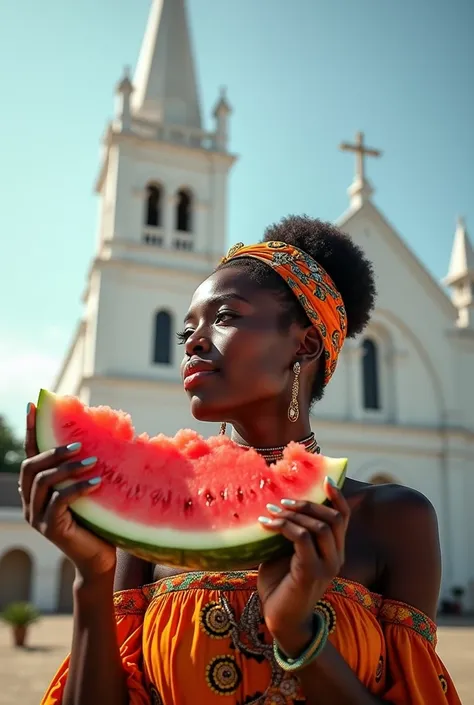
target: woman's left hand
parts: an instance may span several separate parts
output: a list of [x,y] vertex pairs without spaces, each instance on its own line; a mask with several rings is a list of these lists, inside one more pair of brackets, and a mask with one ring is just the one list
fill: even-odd
[[312,637],[314,607],[324,594],[332,579],[338,575],[344,563],[345,536],[350,516],[350,508],[340,491],[326,477],[325,490],[332,506],[317,505],[306,501],[295,501],[290,498],[282,500],[281,507],[266,506],[272,517],[261,517],[260,521],[266,529],[280,534],[293,543],[294,551],[292,556],[263,563],[259,568],[258,579],[258,589],[266,625],[282,651],[290,657],[296,657],[305,649]]

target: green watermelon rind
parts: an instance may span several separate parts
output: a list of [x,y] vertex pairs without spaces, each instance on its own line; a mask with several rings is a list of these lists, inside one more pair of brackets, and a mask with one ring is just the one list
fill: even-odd
[[[286,539],[265,529],[258,521],[240,528],[221,530],[197,531],[192,529],[185,531],[164,527],[141,524],[113,514],[112,510],[102,507],[91,495],[73,502],[71,509],[79,522],[100,537],[138,557],[154,563],[160,563],[193,569],[211,570],[246,569],[264,561],[291,553],[293,547]],[[52,421],[56,402],[61,397],[41,389],[37,407],[36,432],[38,447],[41,453],[59,445],[54,433]],[[347,469],[347,459],[324,457],[326,474],[342,489]],[[324,504],[326,500],[320,480],[304,498],[318,504]]]
[[261,562],[291,554],[293,550],[292,544],[278,534],[274,534],[249,544],[243,544],[213,549],[193,550],[175,547],[156,547],[145,543],[130,541],[105,530],[77,516],[78,522],[86,528],[115,546],[124,550],[137,557],[152,563],[174,566],[194,570],[218,571],[237,570],[244,570],[255,567]]

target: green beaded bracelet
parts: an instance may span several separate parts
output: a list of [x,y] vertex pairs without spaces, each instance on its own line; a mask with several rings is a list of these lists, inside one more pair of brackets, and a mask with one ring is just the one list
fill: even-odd
[[300,656],[294,659],[288,657],[283,654],[275,640],[273,642],[273,651],[275,660],[278,666],[283,670],[289,672],[293,672],[299,670],[308,665],[320,654],[327,642],[329,634],[328,625],[325,615],[316,610],[313,615],[313,629],[314,637],[309,645]]

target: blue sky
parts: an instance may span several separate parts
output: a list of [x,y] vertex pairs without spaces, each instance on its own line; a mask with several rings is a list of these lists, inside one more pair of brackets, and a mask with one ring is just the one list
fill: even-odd
[[[188,0],[204,115],[209,116],[220,85],[227,85],[229,98],[235,109],[231,127],[232,149],[241,156],[230,181],[229,241],[257,238],[267,224],[290,212],[303,212],[335,220],[348,206],[346,191],[353,177],[354,157],[337,151],[340,140],[351,140],[358,129],[365,131],[367,143],[384,151],[383,159],[369,161],[368,174],[376,190],[375,201],[438,280],[446,274],[456,215],[463,214],[474,232],[474,95],[472,77],[474,69],[473,0],[401,0]],[[97,173],[100,136],[113,111],[113,89],[125,64],[135,65],[150,5],[149,0],[25,0],[0,3],[0,64],[2,68],[0,122],[0,184],[3,196],[0,209],[1,262],[0,407],[17,429],[22,427],[25,403],[36,395],[39,385],[50,385],[80,312],[80,296],[95,243],[97,202],[91,188]]]

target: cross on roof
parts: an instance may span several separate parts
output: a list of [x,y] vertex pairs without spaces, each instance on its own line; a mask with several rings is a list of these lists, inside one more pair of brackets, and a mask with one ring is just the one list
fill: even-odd
[[364,156],[370,156],[377,157],[381,156],[382,152],[373,148],[369,148],[364,145],[364,132],[356,132],[355,144],[345,143],[341,143],[339,148],[343,151],[350,151],[356,153],[356,169],[355,180],[365,183],[365,165]]

